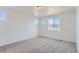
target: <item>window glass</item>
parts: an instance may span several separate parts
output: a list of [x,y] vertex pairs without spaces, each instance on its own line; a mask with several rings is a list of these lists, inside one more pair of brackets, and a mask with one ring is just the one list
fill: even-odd
[[60,31],[60,18],[56,16],[54,16],[49,19],[48,20],[48,30],[56,31]]
[[5,19],[5,12],[4,11],[0,11],[0,22],[4,21]]

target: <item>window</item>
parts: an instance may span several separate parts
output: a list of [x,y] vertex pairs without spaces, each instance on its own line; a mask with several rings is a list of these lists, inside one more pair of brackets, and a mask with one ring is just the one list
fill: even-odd
[[4,11],[0,11],[0,22],[4,21],[5,19],[5,12]]
[[56,16],[54,16],[48,19],[48,30],[55,31],[60,31],[60,18]]

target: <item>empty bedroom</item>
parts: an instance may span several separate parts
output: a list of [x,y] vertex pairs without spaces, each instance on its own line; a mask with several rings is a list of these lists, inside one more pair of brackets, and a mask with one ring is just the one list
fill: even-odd
[[79,21],[77,21],[78,19],[79,12],[79,8],[75,6],[9,6],[3,7],[5,6],[1,7],[0,5],[0,53],[77,53],[79,50],[78,45],[79,47],[78,41],[79,43],[78,34],[78,27]]

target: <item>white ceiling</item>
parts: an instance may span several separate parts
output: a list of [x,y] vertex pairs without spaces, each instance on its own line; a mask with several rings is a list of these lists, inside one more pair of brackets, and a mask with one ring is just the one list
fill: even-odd
[[51,6],[47,7],[44,7],[38,11],[38,16],[43,16],[56,14],[68,11],[76,9],[76,7],[71,6],[73,7],[69,6],[59,6],[61,7],[57,6]]
[[9,6],[11,7],[6,7],[8,8],[19,11],[25,13],[33,14],[34,10],[35,9],[31,6]]
[[77,8],[74,6],[42,6],[41,8],[37,9],[36,10],[35,6],[16,6],[12,7],[14,6],[8,6],[10,7],[6,7],[8,8],[22,12],[32,14],[30,15],[40,16],[44,16],[48,15],[55,14],[67,11],[72,10]]

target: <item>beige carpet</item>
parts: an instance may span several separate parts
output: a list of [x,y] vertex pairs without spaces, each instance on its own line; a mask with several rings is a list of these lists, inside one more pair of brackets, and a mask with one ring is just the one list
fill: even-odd
[[41,38],[37,38],[33,39],[27,40],[13,44],[8,45],[6,46],[0,47],[0,52],[5,53],[76,53],[76,45],[75,44],[70,42],[60,41],[55,39]]

